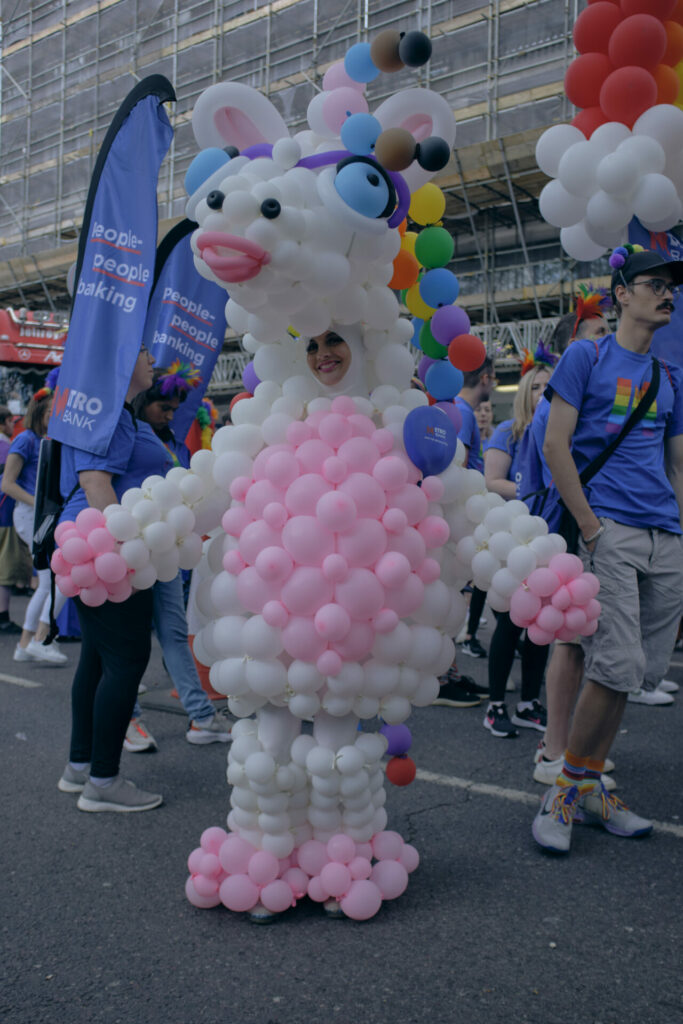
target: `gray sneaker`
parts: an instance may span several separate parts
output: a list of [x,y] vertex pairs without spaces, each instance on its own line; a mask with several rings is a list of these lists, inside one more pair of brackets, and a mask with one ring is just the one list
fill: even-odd
[[567,853],[570,849],[572,827],[574,820],[580,821],[581,816],[578,787],[574,786],[568,788],[555,785],[548,790],[541,802],[541,806],[532,825],[532,834],[537,843],[546,850],[556,853]]
[[77,771],[68,762],[63,773],[58,783],[58,788],[61,792],[70,793],[82,792],[89,778],[90,765],[87,765],[83,770]]
[[218,742],[227,743],[232,741],[231,728],[229,721],[223,716],[216,713],[211,719],[198,721],[192,720],[186,734],[187,741],[192,744],[203,745]]
[[140,789],[131,780],[125,780],[119,775],[109,786],[103,787],[95,786],[91,781],[87,781],[77,803],[79,810],[91,812],[136,812],[154,809],[162,803],[163,797],[159,794],[150,793]]
[[637,837],[649,835],[653,829],[653,823],[635,814],[620,800],[602,786],[598,786],[593,790],[585,794],[581,801],[582,823],[589,825],[599,825],[609,832],[620,837]]

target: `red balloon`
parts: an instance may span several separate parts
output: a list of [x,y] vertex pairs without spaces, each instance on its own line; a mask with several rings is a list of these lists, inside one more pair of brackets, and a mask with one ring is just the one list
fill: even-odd
[[486,348],[479,338],[470,334],[462,334],[453,339],[448,348],[448,358],[452,365],[463,372],[468,372],[476,370],[482,365],[486,357]]
[[397,756],[390,759],[386,766],[386,778],[393,784],[399,786],[407,786],[415,779],[416,773],[416,766],[412,758],[405,756]]
[[574,26],[573,37],[576,48],[582,54],[596,52],[607,54],[610,36],[622,20],[622,13],[617,5],[607,0],[600,0],[581,12]]
[[587,53],[576,58],[569,64],[564,80],[565,92],[571,103],[580,108],[588,108],[598,106],[600,90],[605,80],[614,68],[606,55],[601,53]]
[[661,63],[674,67],[683,59],[683,27],[678,22],[669,20],[665,24],[665,28],[667,36],[667,48]]
[[672,13],[671,18],[674,21],[678,23],[683,24],[683,0],[677,0],[676,5]]
[[657,104],[674,104],[677,102],[680,85],[679,79],[674,68],[664,64],[659,64],[652,72],[654,78],[657,85]]
[[612,33],[608,46],[609,57],[615,68],[634,66],[652,68],[661,62],[667,47],[667,36],[663,23],[649,14],[636,14],[623,20]]
[[665,20],[671,16],[676,6],[676,0],[620,0],[620,6],[625,17],[640,13],[646,13],[652,15],[658,19]]
[[248,392],[243,392],[234,396],[230,403],[229,410],[231,413],[234,406],[240,401],[247,398],[251,398],[254,396]]
[[579,129],[589,139],[598,126],[607,122],[608,118],[603,114],[602,109],[598,106],[595,106],[582,110],[572,119],[571,124]]
[[619,121],[631,127],[642,113],[657,103],[657,84],[652,74],[641,67],[630,66],[617,69],[608,76],[601,90],[600,105],[607,119],[611,121]]

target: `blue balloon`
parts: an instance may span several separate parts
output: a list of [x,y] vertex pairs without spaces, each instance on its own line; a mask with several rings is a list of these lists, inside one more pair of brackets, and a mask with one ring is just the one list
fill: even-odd
[[382,127],[379,121],[372,115],[365,113],[356,113],[346,119],[341,128],[340,134],[342,143],[349,152],[363,156],[371,155],[377,139],[381,133]]
[[444,401],[454,398],[463,387],[464,379],[463,373],[450,363],[449,359],[441,359],[430,366],[425,375],[425,385],[429,394],[438,401]]
[[192,161],[186,173],[184,181],[186,191],[190,196],[210,177],[220,168],[227,165],[231,157],[222,149],[211,147],[200,152]]
[[344,68],[348,76],[354,81],[361,83],[368,83],[378,76],[379,70],[371,59],[370,52],[370,43],[357,43],[350,48],[344,57]]
[[424,302],[433,308],[451,305],[456,301],[459,293],[459,283],[457,277],[450,271],[445,268],[433,268],[424,274],[419,283],[419,293]]
[[386,208],[389,201],[389,189],[379,170],[375,170],[370,162],[361,161],[347,163],[336,175],[334,183],[335,189],[348,206],[363,215],[375,219],[382,215]]
[[420,341],[420,335],[424,322],[421,318],[413,317],[412,321],[413,331],[413,336],[410,343],[415,347],[419,349],[421,348]]
[[441,474],[451,462],[455,454],[458,437],[456,430],[446,414],[434,406],[423,406],[410,411],[404,421],[403,438],[407,454],[416,467],[426,476]]

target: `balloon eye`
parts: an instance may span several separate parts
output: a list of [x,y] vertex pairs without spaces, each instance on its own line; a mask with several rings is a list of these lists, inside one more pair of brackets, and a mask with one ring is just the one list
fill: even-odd
[[260,208],[263,216],[267,219],[274,219],[278,217],[281,212],[281,205],[275,198],[268,198],[263,201]]
[[367,174],[367,180],[371,185],[376,186],[378,185],[380,180],[378,175],[374,173]]
[[221,210],[225,197],[224,193],[218,190],[214,190],[209,193],[206,199],[207,205],[214,210]]
[[390,216],[396,201],[394,188],[389,178],[371,160],[361,157],[350,157],[337,164],[337,172],[334,183],[335,189],[347,205],[360,214],[373,219]]

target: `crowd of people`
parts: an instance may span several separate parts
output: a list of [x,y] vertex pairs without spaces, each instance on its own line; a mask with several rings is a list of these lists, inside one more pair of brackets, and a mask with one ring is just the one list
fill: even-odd
[[[683,275],[683,263],[666,262],[651,252],[631,252],[612,275],[612,296],[619,324],[612,333],[599,296],[581,296],[576,310],[561,319],[547,349],[542,343],[524,362],[511,418],[494,424],[496,376],[492,358],[467,374],[455,402],[461,417],[459,437],[468,467],[483,472],[488,489],[508,500],[522,498],[556,530],[562,513],[572,516],[578,530],[578,555],[600,581],[602,614],[596,636],[556,643],[553,650],[535,645],[507,613],[497,611],[488,653],[477,637],[487,594],[470,587],[468,618],[456,647],[457,657],[489,658],[487,686],[461,673],[456,660],[442,679],[435,705],[469,708],[486,704],[483,724],[493,738],[516,738],[525,727],[541,734],[532,777],[548,787],[532,829],[539,846],[557,853],[569,850],[573,823],[597,824],[625,838],[647,834],[653,826],[615,797],[610,750],[628,700],[650,704],[672,703],[676,684],[664,679],[680,623],[683,574],[680,521],[683,504],[683,400],[680,371],[648,353],[655,330],[669,321]],[[140,788],[119,773],[122,748],[135,753],[157,748],[136,700],[156,633],[169,674],[188,717],[186,741],[198,745],[231,740],[230,725],[203,690],[189,644],[183,581],[180,575],[120,602],[91,607],[75,599],[82,644],[72,684],[72,730],[68,759],[58,789],[77,794],[81,811],[145,811],[161,805],[162,796]],[[174,415],[194,384],[181,370],[156,370],[144,346],[137,357],[125,402],[105,456],[63,446],[61,456],[62,520],[72,520],[85,507],[104,509],[149,476],[189,462],[189,451],[170,429]],[[65,599],[50,586],[50,570],[40,570],[20,628],[9,617],[10,591],[29,579],[38,452],[50,418],[52,390],[44,386],[31,398],[22,429],[12,441],[13,416],[0,406],[0,460],[4,469],[0,507],[0,633],[18,635],[14,659],[64,665],[68,660],[49,630]],[[358,393],[363,367],[362,343],[355,328],[343,327],[309,339],[306,350],[310,373],[334,395]],[[515,656],[521,657],[521,691],[510,715],[506,701]],[[610,451],[596,472],[593,464],[612,440]]]

